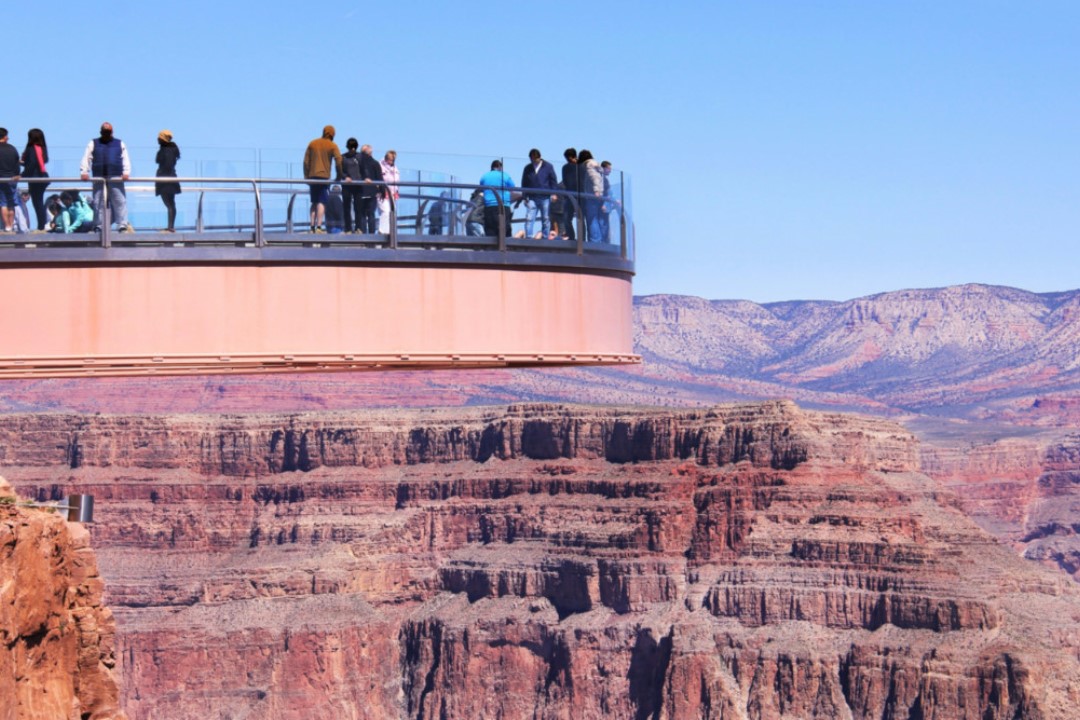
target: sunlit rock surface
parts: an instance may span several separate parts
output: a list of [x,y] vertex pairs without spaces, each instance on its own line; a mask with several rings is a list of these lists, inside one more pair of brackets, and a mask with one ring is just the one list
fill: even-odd
[[82,526],[66,523],[56,511],[15,506],[17,498],[6,480],[0,477],[0,720],[123,720],[124,716],[119,710],[118,688],[114,675],[114,621],[111,613],[102,603],[102,584],[86,530]]
[[117,620],[124,681],[123,706],[131,718],[887,718],[1065,718],[1080,706],[1080,589],[1064,575],[1023,559],[963,515],[960,498],[919,472],[921,455],[914,436],[887,421],[804,411],[786,401],[685,411],[540,405],[450,410],[248,416],[7,416],[0,419],[0,465],[21,491],[45,500],[76,489],[98,498],[94,540]]

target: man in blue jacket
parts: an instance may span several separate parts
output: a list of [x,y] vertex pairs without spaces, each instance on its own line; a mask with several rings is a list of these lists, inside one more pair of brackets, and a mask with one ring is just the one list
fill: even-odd
[[527,205],[526,226],[526,237],[534,238],[535,220],[538,213],[541,219],[542,239],[548,239],[551,231],[550,206],[555,197],[552,192],[558,190],[558,181],[553,166],[542,158],[539,150],[534,148],[529,151],[530,163],[524,167],[521,184]]
[[[101,125],[99,138],[92,139],[86,149],[80,168],[82,180],[88,180],[91,175],[96,178],[120,179],[108,184],[108,205],[112,212],[112,221],[116,223],[120,232],[125,232],[132,229],[127,220],[126,195],[124,181],[128,180],[131,172],[131,164],[125,144],[120,139],[113,137],[113,128],[110,123],[106,122]],[[92,200],[95,222],[100,223],[103,217],[105,184],[96,182],[93,187]]]
[[[511,220],[512,210],[510,206],[512,199],[511,192],[507,189],[516,187],[510,176],[503,172],[503,166],[501,160],[494,160],[491,164],[491,170],[480,178],[479,185],[490,188],[498,188],[499,196],[496,195],[496,190],[485,189],[483,194],[484,202],[484,231],[486,236],[497,237],[499,233],[500,221],[504,224],[506,238],[511,236]],[[502,205],[500,208],[499,199],[501,195]]]

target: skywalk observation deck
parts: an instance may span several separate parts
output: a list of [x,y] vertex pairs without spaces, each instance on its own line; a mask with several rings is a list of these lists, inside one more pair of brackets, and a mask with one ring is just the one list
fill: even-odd
[[[513,233],[486,237],[469,226],[470,197],[478,186],[450,181],[402,180],[387,234],[312,234],[308,226],[308,183],[294,179],[181,177],[183,206],[175,234],[141,227],[159,207],[151,177],[135,177],[125,183],[134,232],[118,232],[107,225],[88,233],[1,234],[0,246],[0,378],[350,371],[394,369],[608,365],[640,362],[632,350],[632,280],[634,273],[634,232],[624,185],[610,200],[609,231],[603,242],[588,242],[578,197],[560,192],[576,209],[576,241],[516,237],[524,226],[525,206],[514,211]],[[53,177],[47,194],[75,188],[90,200],[93,181]]]

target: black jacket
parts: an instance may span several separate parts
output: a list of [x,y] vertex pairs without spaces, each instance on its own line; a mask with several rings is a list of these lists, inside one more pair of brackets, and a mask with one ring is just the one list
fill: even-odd
[[[36,146],[28,144],[25,149],[22,156],[21,161],[24,168],[22,176],[28,178],[37,178],[48,177],[46,170],[39,162],[36,150]],[[47,147],[42,146],[42,160],[47,164],[49,160]]]
[[[160,146],[156,156],[156,162],[158,166],[156,173],[156,177],[177,177],[176,165],[181,155],[179,148],[175,143],[171,142]],[[160,196],[164,194],[181,194],[181,187],[179,183],[155,183],[155,195]]]
[[562,168],[562,180],[565,190],[572,192],[578,192],[580,184],[579,179],[579,164],[567,162]]
[[[382,181],[383,179],[381,165],[373,156],[361,153],[359,176],[361,183],[363,180]],[[373,196],[377,194],[381,195],[385,193],[385,186],[375,184],[363,183],[361,195],[366,196]]]
[[4,143],[0,143],[0,177],[11,177],[20,176],[20,159],[18,151],[8,142]]
[[347,177],[353,182],[357,181],[360,177],[361,154],[353,150],[351,150],[342,155],[342,172],[343,178]]

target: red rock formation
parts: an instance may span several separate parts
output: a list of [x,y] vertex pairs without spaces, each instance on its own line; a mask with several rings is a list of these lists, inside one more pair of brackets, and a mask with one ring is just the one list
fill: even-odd
[[0,477],[0,720],[122,720],[125,716],[119,710],[117,685],[114,679],[114,623],[110,611],[101,604],[102,584],[89,543],[89,534],[82,526],[65,523],[59,515],[44,509],[28,509],[15,506],[16,497],[5,480]]
[[1080,583],[1080,434],[1044,432],[981,442],[962,442],[939,439],[921,446],[921,463],[924,471],[956,493],[965,512],[983,527],[1014,547],[1026,557],[1062,570]]
[[956,500],[920,473],[917,443],[909,433],[885,421],[805,412],[788,402],[676,412],[528,405],[489,409],[245,417],[120,417],[10,416],[0,419],[0,463],[22,489],[44,500],[75,488],[98,497],[95,539],[118,620],[125,681],[124,707],[132,717],[388,718],[401,717],[608,718],[1060,718],[1080,704],[1080,588],[1002,547],[963,516]]

